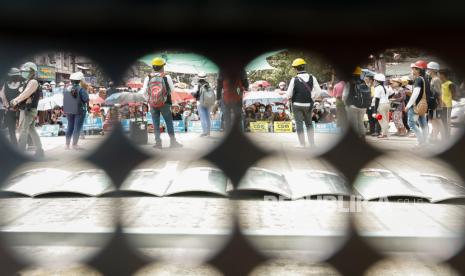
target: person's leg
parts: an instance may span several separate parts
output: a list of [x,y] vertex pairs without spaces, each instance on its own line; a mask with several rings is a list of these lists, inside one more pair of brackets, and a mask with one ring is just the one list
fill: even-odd
[[372,109],[373,108],[369,107],[366,112],[367,114],[369,126],[369,132],[370,134],[374,134],[376,130],[376,121],[372,116],[373,114]]
[[381,129],[381,134],[382,136],[386,136],[388,135],[389,125],[389,104],[381,104],[379,108],[380,113],[382,116],[382,120],[380,121]]
[[315,145],[314,134],[314,130],[312,122],[312,108],[308,107],[305,107],[303,110],[304,120],[307,131],[307,138],[310,146],[314,146]]
[[81,131],[83,123],[83,114],[78,114],[74,116],[74,130],[72,135],[73,141],[72,143],[73,147],[76,147],[78,143],[81,133]]
[[207,134],[209,135],[211,131],[211,117],[210,113],[211,111],[209,107],[205,107],[206,111],[206,112],[205,116],[206,114],[207,130]]
[[29,126],[33,118],[31,118],[26,110],[21,110],[20,113],[20,122],[19,129],[20,127],[19,144],[19,148],[22,152],[23,151],[25,150],[29,135]]
[[415,113],[413,107],[410,107],[408,111],[408,124],[410,129],[415,133],[418,144],[422,145],[423,143],[422,133],[417,125],[418,117],[420,117],[416,114]]
[[30,110],[32,111],[28,111],[29,115],[32,119],[30,122],[29,127],[29,134],[32,140],[35,147],[36,156],[37,155],[43,156],[43,150],[42,145],[39,134],[37,132],[35,125],[35,120],[34,120],[37,115],[37,110],[35,109]]
[[67,114],[68,126],[67,125],[66,138],[66,146],[68,147],[70,146],[71,138],[73,135],[73,134],[75,127],[75,119],[77,116],[78,115],[71,114]]
[[429,130],[427,118],[427,115],[422,115],[424,116],[419,116],[418,121],[420,127],[422,132],[423,143],[425,143],[427,140],[429,134]]
[[16,135],[16,130],[17,112],[15,111],[7,111],[5,121],[6,121],[6,125],[8,129],[9,133],[10,142],[14,147],[18,146],[18,143]]
[[207,123],[208,116],[207,112],[208,112],[206,107],[199,105],[198,108],[198,110],[200,118],[202,130],[202,135],[205,135],[209,133],[208,126],[208,121]]
[[160,130],[160,109],[158,108],[151,108],[151,113],[154,130],[155,142],[156,145],[161,145]]
[[160,108],[160,111],[165,121],[165,122],[170,139],[170,147],[182,147],[182,145],[176,141],[174,130],[173,121],[171,110],[171,105],[167,104],[164,105],[164,106]]
[[452,108],[447,107],[446,109],[445,107],[445,118],[444,123],[445,135],[446,139],[449,139],[451,134],[451,126],[450,128],[451,114]]
[[356,110],[356,114],[355,118],[357,126],[356,129],[358,132],[359,136],[363,139],[364,139],[366,132],[366,128],[364,122],[364,116],[366,112],[366,110],[361,108],[357,108]]
[[295,106],[294,104],[293,109],[295,122],[296,126],[296,130],[298,137],[299,142],[301,146],[305,146],[305,140],[303,126],[304,121],[303,108],[298,106]]

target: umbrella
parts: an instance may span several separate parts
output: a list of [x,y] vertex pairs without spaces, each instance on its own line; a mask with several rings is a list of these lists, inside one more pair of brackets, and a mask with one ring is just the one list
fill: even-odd
[[247,72],[254,71],[268,70],[272,70],[276,68],[273,67],[268,63],[267,58],[276,55],[280,53],[285,50],[280,50],[278,51],[268,52],[259,56],[251,61],[245,68]]
[[111,95],[105,100],[105,104],[108,105],[120,104],[122,105],[132,103],[140,103],[145,102],[147,101],[144,94],[142,93],[124,92],[120,92]]
[[101,98],[98,94],[90,94],[89,97],[89,102],[92,104],[101,104],[105,102],[105,100]]
[[188,101],[196,99],[189,93],[182,92],[176,91],[171,93],[171,98],[173,103],[185,102]]
[[39,111],[43,111],[52,109],[56,106],[63,106],[63,94],[55,94],[54,96],[50,97],[46,97],[40,100],[39,99],[37,110]]
[[139,89],[143,87],[143,83],[135,81],[131,81],[126,84],[128,86],[126,87],[132,88]]
[[268,87],[272,85],[267,81],[263,80],[262,80],[260,80],[255,82],[254,81],[253,86],[259,87],[257,86]]
[[203,56],[191,53],[168,53],[164,52],[166,53],[161,53],[150,55],[145,56],[140,60],[150,66],[153,58],[157,57],[161,57],[165,59],[167,63],[164,69],[168,72],[180,73],[191,74],[197,74],[200,72],[204,72],[208,74],[215,74],[219,72],[219,67],[207,58]]
[[249,92],[245,94],[243,98],[243,103],[244,101],[245,105],[249,105],[254,103],[259,102],[266,105],[269,104],[277,102],[285,102],[286,98],[286,95],[281,95],[280,93],[276,92],[269,92],[260,91],[256,92]]

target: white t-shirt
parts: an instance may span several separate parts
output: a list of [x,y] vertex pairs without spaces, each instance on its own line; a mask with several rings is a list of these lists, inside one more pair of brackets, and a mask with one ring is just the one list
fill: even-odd
[[383,88],[383,86],[381,85],[377,85],[375,88],[374,98],[378,98],[380,99],[379,103],[382,104],[389,103],[389,97],[391,90],[387,88]]

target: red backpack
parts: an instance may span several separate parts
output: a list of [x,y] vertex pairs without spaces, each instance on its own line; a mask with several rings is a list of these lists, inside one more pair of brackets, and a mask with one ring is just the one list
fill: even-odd
[[164,106],[167,100],[168,96],[168,91],[166,87],[164,76],[164,75],[159,74],[155,74],[157,75],[149,76],[148,89],[147,94],[148,92],[148,103],[151,107],[158,108]]

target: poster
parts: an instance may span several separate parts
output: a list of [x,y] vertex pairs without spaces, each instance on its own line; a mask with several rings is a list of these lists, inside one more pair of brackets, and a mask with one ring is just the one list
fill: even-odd
[[83,129],[84,131],[95,130],[102,130],[103,128],[103,121],[101,117],[97,117],[86,115],[86,117],[83,125]]
[[38,66],[37,78],[40,80],[45,81],[55,81],[56,79],[56,68],[52,66]]
[[277,133],[291,133],[292,131],[292,122],[290,121],[282,121],[278,122],[274,122],[274,132]]
[[269,123],[265,121],[259,121],[257,122],[250,122],[250,130],[251,132],[260,133],[265,133],[269,132]]

